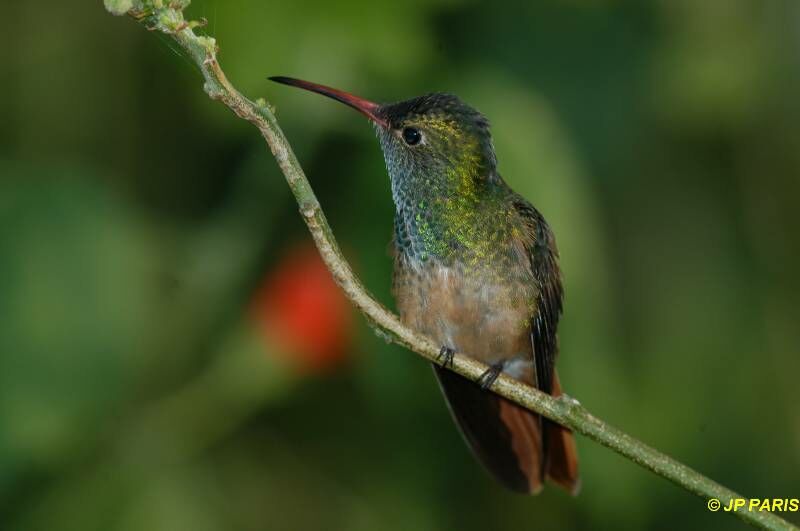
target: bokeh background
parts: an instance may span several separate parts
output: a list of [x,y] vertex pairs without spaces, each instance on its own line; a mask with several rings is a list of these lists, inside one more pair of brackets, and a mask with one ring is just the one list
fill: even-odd
[[[3,7],[0,96],[0,528],[7,530],[261,530],[744,529],[738,519],[708,512],[704,502],[579,436],[584,491],[574,499],[551,487],[534,499],[502,492],[473,461],[453,426],[427,363],[376,336],[342,299],[316,257],[285,183],[255,130],[203,94],[199,72],[167,39],[105,12],[101,2],[49,1],[12,2]],[[476,2],[463,0],[265,2],[261,0],[195,0],[187,16],[210,19],[206,31],[219,39],[223,67],[242,92],[272,102],[349,259],[374,295],[391,306],[389,253],[393,206],[379,148],[365,119],[332,101],[265,81],[268,75],[291,75],[330,84],[381,102],[437,90],[453,91],[491,117],[502,175],[546,214],[558,237],[567,284],[559,369],[566,388],[595,414],[750,497],[800,497],[800,215],[800,4],[793,0],[725,0]]]

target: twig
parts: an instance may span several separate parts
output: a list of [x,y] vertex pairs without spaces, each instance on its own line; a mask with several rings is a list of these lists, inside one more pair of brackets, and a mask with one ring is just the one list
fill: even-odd
[[[150,29],[170,35],[199,67],[205,79],[204,89],[211,98],[222,102],[238,116],[256,126],[262,134],[285,177],[321,255],[336,281],[353,303],[378,330],[391,340],[417,353],[432,362],[436,362],[441,345],[403,325],[398,317],[374,299],[355,275],[342,254],[316,197],[296,157],[278,124],[271,108],[263,99],[251,101],[238,92],[227,79],[217,60],[218,47],[214,38],[195,34],[193,29],[205,23],[185,20],[182,13],[191,0],[104,0],[109,10],[117,15],[126,12]],[[707,500],[717,500],[723,508],[742,496],[593,416],[576,400],[566,395],[555,398],[502,374],[491,387],[492,391],[530,410],[543,415],[611,449],[660,476]],[[799,529],[769,511],[751,511],[744,507],[732,513],[756,527],[774,530]],[[452,370],[474,382],[489,367],[463,353],[458,353],[453,357]]]

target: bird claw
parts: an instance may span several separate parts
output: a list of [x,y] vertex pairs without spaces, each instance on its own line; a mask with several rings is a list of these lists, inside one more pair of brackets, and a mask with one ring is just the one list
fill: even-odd
[[441,366],[446,369],[448,365],[452,368],[454,367],[454,360],[455,350],[451,348],[446,346],[442,346],[436,360],[438,362],[442,360]]
[[477,382],[483,390],[487,390],[491,388],[491,387],[499,376],[502,371],[504,366],[504,362],[498,362],[489,366],[489,367],[479,378]]

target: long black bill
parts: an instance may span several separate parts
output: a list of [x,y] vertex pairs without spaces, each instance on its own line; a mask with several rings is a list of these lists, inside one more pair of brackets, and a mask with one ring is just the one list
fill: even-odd
[[267,78],[273,81],[283,84],[297,87],[323,95],[343,103],[357,110],[374,122],[384,127],[388,127],[387,122],[377,113],[381,105],[346,92],[326,86],[293,78],[281,76],[275,76]]

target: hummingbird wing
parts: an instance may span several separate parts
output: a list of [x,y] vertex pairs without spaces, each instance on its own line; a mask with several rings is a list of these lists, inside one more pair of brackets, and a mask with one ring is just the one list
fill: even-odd
[[[555,367],[558,349],[557,326],[562,313],[563,290],[561,273],[558,263],[558,253],[553,234],[544,218],[531,204],[520,197],[512,203],[522,219],[525,230],[524,246],[530,261],[531,270],[537,286],[535,312],[531,319],[530,333],[535,371],[534,377],[536,388],[554,396],[562,395]],[[545,418],[541,418],[543,474],[573,493],[579,489],[579,480],[577,466],[577,452],[572,434],[570,430]]]
[[531,319],[531,338],[535,368],[536,387],[552,395],[555,363],[558,351],[557,329],[562,310],[563,291],[557,251],[553,234],[543,217],[533,206],[520,197],[512,203],[519,214],[524,228],[521,243],[529,260],[532,275],[537,285],[537,297],[535,303],[535,312]]

